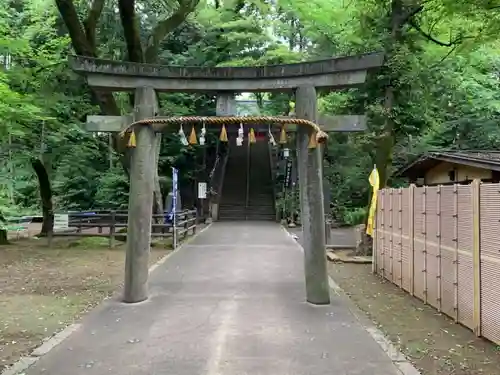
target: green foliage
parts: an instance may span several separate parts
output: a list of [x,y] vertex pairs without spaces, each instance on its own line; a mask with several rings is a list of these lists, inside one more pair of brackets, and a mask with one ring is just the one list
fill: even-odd
[[[333,216],[339,222],[350,224],[362,222],[369,196],[368,176],[375,163],[386,172],[389,184],[405,184],[391,173],[425,152],[436,149],[497,149],[500,144],[499,45],[496,31],[500,23],[500,8],[492,7],[491,1],[442,0],[430,2],[402,2],[407,12],[414,5],[421,5],[398,30],[398,38],[391,30],[392,7],[398,1],[284,0],[272,3],[259,0],[245,2],[227,1],[201,2],[196,11],[162,41],[157,60],[163,64],[205,66],[232,66],[277,64],[380,50],[386,53],[386,67],[369,75],[366,85],[359,89],[320,94],[319,111],[330,114],[366,113],[369,118],[369,132],[355,135],[336,134],[330,136],[323,175],[329,181]],[[121,165],[120,156],[110,148],[108,136],[88,134],[80,129],[87,115],[101,113],[83,79],[72,74],[67,65],[67,55],[73,53],[68,34],[52,0],[30,0],[26,1],[1,2],[0,10],[0,212],[6,215],[24,210],[39,212],[39,187],[30,163],[35,158],[42,160],[50,177],[54,195],[55,210],[105,208],[126,208],[128,199],[128,178]],[[175,128],[163,136],[159,162],[160,185],[164,194],[170,190],[171,166],[179,167],[181,188],[191,194],[194,180],[205,173],[202,164],[202,146],[185,147],[180,144]],[[122,27],[113,2],[106,3],[96,30],[96,51],[103,58],[124,59],[128,56]],[[164,94],[159,96],[162,115],[212,115],[216,112],[213,94]],[[138,0],[140,10],[139,25],[144,41],[160,18],[172,11],[170,4],[153,4]],[[263,113],[277,115],[288,113],[293,98],[287,93],[255,94]],[[130,99],[127,93],[118,93],[113,96],[122,112],[130,111]],[[74,1],[81,20],[87,14],[86,3]],[[207,150],[213,150],[218,135],[209,133]],[[391,106],[386,103],[388,87],[393,87],[394,97]],[[297,193],[294,201],[295,208],[299,206]]]
[[342,214],[342,223],[347,224],[345,225],[352,226],[357,225],[365,223],[367,215],[367,208],[365,207],[358,207],[350,209],[345,209],[343,213]]
[[128,208],[128,200],[129,182],[123,171],[118,171],[113,169],[104,173],[100,178],[97,184],[98,188],[94,197],[93,198],[95,208],[103,208],[103,209],[111,207],[124,210]]

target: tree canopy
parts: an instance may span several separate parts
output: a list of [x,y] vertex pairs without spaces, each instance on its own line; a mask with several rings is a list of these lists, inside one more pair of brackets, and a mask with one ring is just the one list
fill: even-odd
[[[330,114],[367,113],[370,129],[364,134],[335,134],[330,137],[324,168],[325,177],[330,181],[334,217],[347,224],[359,220],[368,201],[369,188],[367,178],[374,163],[379,168],[383,184],[397,186],[403,182],[394,177],[394,171],[430,149],[496,149],[500,141],[499,43],[496,31],[500,23],[500,7],[492,0],[471,1],[459,0],[363,0],[352,2],[341,0],[216,0],[212,1],[198,0],[11,0],[0,3],[0,211],[4,217],[14,213],[64,210],[126,207],[128,191],[128,157],[121,138],[83,132],[82,124],[88,114],[121,114],[130,111],[133,98],[123,93],[99,92],[88,87],[83,79],[70,71],[66,59],[72,54],[128,61],[193,66],[232,66],[286,63],[383,50],[386,56],[384,67],[370,76],[365,86],[359,89],[322,94],[319,100],[320,111]],[[189,190],[201,167],[199,148],[181,146],[175,129],[160,142],[156,194],[169,192],[171,165],[181,168],[181,185]],[[211,115],[215,113],[215,99],[211,94],[160,94],[161,113],[167,115]],[[281,94],[270,94],[265,97],[273,104],[265,110],[277,114],[288,113],[290,96]],[[48,183],[51,196],[43,195]]]

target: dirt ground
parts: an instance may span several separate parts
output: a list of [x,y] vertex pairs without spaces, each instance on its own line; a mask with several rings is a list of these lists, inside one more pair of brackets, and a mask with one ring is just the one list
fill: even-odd
[[[48,249],[46,239],[21,239],[6,246],[0,246],[0,372],[4,366],[8,366],[40,345],[43,339],[52,335],[77,319],[83,314],[114,292],[122,283],[125,257],[123,243],[112,249],[108,249],[108,240],[104,238],[65,238],[55,238],[52,248]],[[158,246],[151,249],[150,263],[154,263],[170,251],[166,246]]]
[[339,286],[348,294],[351,299],[388,337],[412,362],[424,375],[500,375],[500,348],[492,343],[477,337],[468,329],[453,322],[452,320],[403,291],[396,286],[371,273],[371,265],[361,264],[337,264],[329,263],[329,273]]

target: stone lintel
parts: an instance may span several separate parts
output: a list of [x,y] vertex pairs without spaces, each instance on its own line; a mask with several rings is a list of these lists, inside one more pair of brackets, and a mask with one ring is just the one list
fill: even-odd
[[[324,132],[361,132],[367,130],[367,119],[365,115],[339,115],[335,116],[320,114],[318,117],[317,123]],[[133,115],[115,116],[98,116],[88,116],[85,130],[92,132],[120,132],[133,122]],[[226,100],[219,99],[217,103],[220,107],[217,112],[221,115],[230,115],[231,105],[231,100],[229,96]],[[295,132],[298,126],[294,124],[287,124],[286,127],[287,132]],[[207,128],[213,127],[208,123]],[[245,116],[241,116],[243,121]],[[235,130],[237,125],[233,125]],[[265,126],[268,124],[261,124]],[[227,129],[230,131],[231,127]],[[217,125],[217,128],[221,127]]]
[[205,79],[233,81],[233,80],[274,79],[319,75],[366,70],[381,67],[384,57],[382,53],[371,53],[353,56],[337,57],[323,60],[289,64],[285,64],[251,67],[184,67],[137,63],[108,60],[79,56],[71,56],[69,60],[71,68],[77,73],[86,74],[102,74],[116,76],[150,77],[168,79]]
[[360,86],[366,82],[367,70],[356,70],[354,71],[344,71],[333,73],[287,77],[267,77],[248,79],[218,80],[211,79],[175,78],[148,76],[118,75],[98,73],[87,73],[87,81],[90,86],[103,91],[132,91],[139,87],[152,87],[158,92],[214,92],[219,93],[224,91],[233,92],[290,92],[300,86],[308,84],[312,85],[320,90],[338,90]]
[[132,123],[133,123],[133,115],[114,116],[92,115],[87,116],[87,121],[84,127],[86,131],[93,132],[119,132]]
[[[367,130],[367,119],[366,115],[333,115],[317,114],[317,123],[323,131],[328,132],[362,132]],[[287,124],[286,130],[291,132],[295,132],[298,126],[294,124]]]

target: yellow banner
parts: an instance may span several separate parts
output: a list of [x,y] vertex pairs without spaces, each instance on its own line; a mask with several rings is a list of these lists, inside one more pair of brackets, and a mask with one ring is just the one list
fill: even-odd
[[380,183],[379,180],[379,176],[378,171],[375,166],[369,177],[369,182],[372,187],[372,196],[369,210],[369,214],[367,224],[366,232],[369,236],[373,237],[374,224],[376,211],[377,199],[378,192]]

